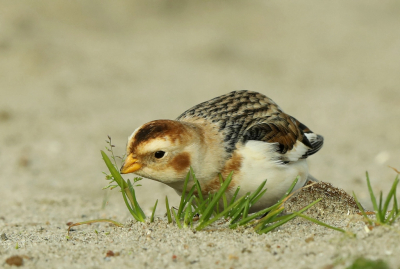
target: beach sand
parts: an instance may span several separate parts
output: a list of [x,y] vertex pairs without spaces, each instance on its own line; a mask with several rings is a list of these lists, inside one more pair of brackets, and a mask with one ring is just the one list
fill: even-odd
[[[392,226],[367,229],[349,196],[333,190],[337,187],[350,194],[354,191],[367,209],[371,209],[364,171],[369,171],[373,190],[387,194],[397,174],[387,165],[400,169],[400,75],[400,6],[398,2],[348,1],[321,2],[313,1],[192,1],[188,3],[181,1],[34,1],[0,1],[0,265],[8,269],[7,259],[14,255],[21,256],[25,268],[340,268],[346,268],[357,258],[382,259],[393,268],[399,268],[400,235],[399,220]],[[257,235],[251,227],[231,230],[218,223],[206,231],[181,230],[166,221],[164,199],[167,194],[171,205],[177,205],[180,199],[173,190],[159,183],[144,179],[137,189],[139,201],[147,215],[158,198],[157,217],[155,223],[138,223],[133,221],[118,190],[108,191],[101,190],[107,183],[102,172],[107,170],[100,155],[108,135],[112,137],[116,153],[122,156],[128,135],[140,125],[153,119],[173,119],[191,106],[228,92],[243,89],[261,92],[276,101],[284,110],[325,138],[324,149],[309,158],[310,173],[318,179],[333,185],[308,189],[288,202],[287,210],[295,210],[321,196],[325,199],[308,211],[311,216],[356,234],[356,239],[298,218],[268,234]],[[110,218],[127,225],[123,228],[103,223],[79,226],[67,236],[67,223],[98,218]],[[107,205],[102,206],[106,193],[110,194]]]

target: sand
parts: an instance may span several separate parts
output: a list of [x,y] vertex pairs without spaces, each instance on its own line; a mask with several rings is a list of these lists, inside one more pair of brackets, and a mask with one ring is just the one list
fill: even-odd
[[[355,191],[364,205],[370,208],[364,171],[369,170],[374,191],[387,193],[396,175],[387,165],[400,168],[400,79],[398,75],[400,68],[400,7],[397,1],[378,2],[357,0],[328,2],[308,1],[193,1],[189,3],[182,1],[20,1],[0,1],[0,235],[0,264],[7,268],[6,259],[19,254],[26,268],[125,268],[346,268],[355,258],[384,259],[393,269],[400,266],[398,255],[400,234],[399,220],[391,227],[377,227],[369,231],[352,204],[343,202],[341,194],[330,199],[324,192],[306,194],[291,203],[287,209],[295,208],[321,194],[326,199],[308,213],[318,219],[356,233],[356,239],[298,218],[269,234],[257,235],[251,228],[232,230],[220,225],[210,231],[195,232],[166,223],[163,199],[168,195],[171,205],[177,205],[179,197],[169,187],[144,179],[138,190],[138,199],[148,215],[156,199],[160,200],[155,223],[138,223],[132,220],[117,190],[111,191],[108,204],[102,208],[105,191],[100,189],[107,184],[101,171],[107,171],[100,154],[108,134],[112,137],[118,155],[123,153],[126,139],[136,127],[153,119],[172,119],[191,106],[226,92],[244,89],[262,92],[277,102],[282,108],[325,138],[324,148],[309,159],[310,171],[317,178],[349,193]],[[67,239],[67,224],[96,218],[110,218],[126,224],[125,229],[103,224],[76,227]],[[114,256],[106,257],[108,251],[113,251]]]

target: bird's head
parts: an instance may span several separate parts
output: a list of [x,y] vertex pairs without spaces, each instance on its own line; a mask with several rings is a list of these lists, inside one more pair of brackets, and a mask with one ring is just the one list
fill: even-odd
[[202,145],[203,134],[201,128],[196,125],[178,121],[168,120],[156,120],[145,124],[134,131],[128,140],[127,149],[127,157],[121,169],[121,174],[134,173],[141,176],[159,181],[169,185],[178,182],[183,181],[191,166],[195,169],[196,164],[200,163],[199,159],[202,153]]

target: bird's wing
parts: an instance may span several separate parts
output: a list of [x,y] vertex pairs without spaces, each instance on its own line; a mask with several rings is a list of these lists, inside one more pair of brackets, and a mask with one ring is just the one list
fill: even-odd
[[244,91],[236,91],[220,96],[214,98],[208,101],[199,104],[189,109],[180,115],[176,120],[192,122],[200,118],[217,126],[220,132],[224,134],[224,145],[227,152],[231,153],[235,150],[237,142],[239,142],[243,135],[247,127],[267,117],[277,111],[281,111],[279,107],[268,97],[260,93],[242,90]]
[[243,141],[244,143],[249,140],[263,141],[269,143],[273,143],[277,145],[276,150],[280,155],[280,159],[285,162],[289,162],[296,161],[300,159],[304,159],[318,151],[323,146],[323,137],[314,133],[306,126],[293,117],[290,116],[284,113],[275,113],[277,114],[265,119],[265,121],[254,124],[248,127],[243,136]]
[[[275,111],[279,108],[271,99],[264,95],[257,92],[243,90],[241,91],[234,91],[224,95],[219,96],[207,101],[201,103],[189,109],[180,115],[176,120],[184,121],[196,117],[204,118],[216,122],[226,122],[233,118],[242,117],[245,115],[252,114],[266,115],[266,112],[270,110]],[[225,127],[221,125],[223,129]]]
[[176,120],[183,121],[192,121],[199,118],[204,119],[217,125],[219,129],[224,135],[224,143],[226,151],[230,153],[234,151],[238,142],[245,142],[249,140],[256,140],[271,143],[276,143],[278,153],[281,154],[283,161],[294,161],[308,156],[318,151],[322,146],[323,140],[322,136],[318,136],[294,118],[284,113],[274,101],[266,96],[257,92],[244,91],[236,91],[220,96],[199,104],[189,109],[180,115]]

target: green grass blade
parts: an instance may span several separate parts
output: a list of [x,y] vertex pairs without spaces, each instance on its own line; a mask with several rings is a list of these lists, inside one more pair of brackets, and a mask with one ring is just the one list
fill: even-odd
[[238,186],[233,196],[232,195],[232,200],[231,198],[230,202],[228,206],[234,203],[240,190],[240,186]]
[[398,175],[395,180],[396,181],[397,181],[396,185],[396,189],[394,190],[393,197],[393,204],[391,212],[388,218],[389,223],[390,225],[394,223],[394,222],[399,216],[399,211],[397,199],[397,195],[396,191],[398,182],[399,180]]
[[393,223],[392,221],[396,218],[394,217],[396,213],[395,214],[395,210],[391,210],[391,211],[386,220],[384,221],[387,223],[391,225]]
[[317,203],[321,200],[321,198],[311,203],[302,209],[298,211],[284,219],[275,223],[260,231],[257,232],[260,233],[267,233],[272,230],[286,223],[297,216],[296,213],[299,214],[300,214],[307,210],[311,207]]
[[195,187],[196,185],[197,195],[201,202],[205,201],[204,200],[203,194],[201,189],[201,185],[200,185],[199,181],[198,181],[194,171],[192,168],[193,167],[190,167],[190,171],[189,172],[191,173],[194,183]]
[[181,198],[180,204],[178,210],[178,216],[181,216],[183,210],[186,203],[185,202],[186,195],[186,191],[188,183],[190,176],[190,172],[189,170],[185,179],[183,188]]
[[251,221],[258,217],[263,215],[271,210],[271,209],[276,206],[271,206],[273,207],[266,208],[251,215],[246,218],[243,218],[238,222],[229,226],[231,229],[236,228],[238,226],[246,225],[247,224]]
[[264,189],[263,191],[254,198],[253,199],[251,202],[251,206],[255,204],[265,193],[267,190],[268,189]]
[[169,206],[168,198],[167,195],[165,199],[166,203],[166,209],[167,213],[168,223],[171,223],[172,222],[172,218]]
[[366,172],[366,178],[369,192],[372,204],[373,204],[374,211],[379,212],[378,209],[378,207],[375,195],[374,195],[370,181],[368,172]]
[[192,206],[191,206],[193,198],[195,197],[193,196],[192,196],[189,202],[186,207],[184,219],[184,227],[187,227],[188,224],[192,224],[191,223],[193,219]]
[[[297,183],[299,178],[299,176],[294,179],[294,180],[289,188],[279,201],[274,205],[270,207],[269,213],[265,216],[255,228],[257,232],[258,231],[261,230],[265,225],[273,220],[278,214],[284,210],[282,203],[290,194],[293,190]],[[259,198],[260,200],[261,196],[266,192],[263,192],[258,196],[254,199],[254,204]]]
[[213,195],[209,194],[207,198],[199,205],[198,212],[200,215],[204,214],[205,211],[208,207],[211,201],[212,201]]
[[174,216],[176,222],[179,228],[182,229],[182,226],[180,221],[176,213],[175,212],[175,211],[172,207],[171,210]]
[[250,198],[248,198],[245,204],[243,213],[242,218],[247,218],[248,216],[248,214],[250,206]]
[[241,198],[245,198],[241,203],[237,204],[237,206],[233,208],[233,214],[231,218],[230,224],[233,224],[239,221],[239,219],[242,215],[246,204],[247,198],[248,200],[249,193],[246,194],[246,195]]
[[[238,186],[228,205],[228,206],[232,205],[235,201],[240,190],[240,186]],[[235,212],[231,210],[229,211],[228,211],[224,217],[226,218],[232,216]]]
[[317,224],[321,226],[323,226],[327,228],[335,230],[343,233],[347,233],[346,231],[340,228],[333,226],[327,224],[311,217],[295,212],[294,214]]
[[190,168],[190,172],[192,175],[194,182],[195,187],[196,185],[197,195],[198,197],[201,202],[205,201],[204,200],[204,199],[201,188],[199,181],[197,179],[193,169],[192,168],[191,166]]
[[144,220],[146,217],[143,211],[138,203],[136,198],[135,191],[132,184],[130,180],[128,180],[128,184],[130,193],[132,195],[134,206],[139,216],[144,222]]
[[131,214],[136,220],[140,222],[144,222],[144,220],[140,218],[135,209],[130,206],[132,205],[130,205],[128,200],[127,197],[126,193],[123,191],[121,191],[124,201],[126,205],[126,206]]
[[394,196],[393,210],[395,210],[396,215],[399,214],[399,209],[397,199],[397,195],[395,191]]
[[153,208],[150,220],[150,222],[154,222],[154,217],[156,209],[158,202],[158,198],[155,203],[154,208]]
[[260,234],[267,233],[280,226],[286,223],[296,217],[297,216],[293,214],[282,220],[280,221],[275,223],[275,224],[268,226],[265,228],[260,230],[256,230],[258,231],[256,232]]
[[196,189],[196,187],[194,184],[191,189],[187,195],[185,196],[183,209],[180,216],[178,213],[178,217],[180,218],[184,218],[185,211],[184,213],[185,206],[187,209],[187,207],[192,205],[193,204],[192,201],[193,199],[191,198],[196,197],[193,194]]
[[[184,207],[186,206],[186,205],[193,196],[193,194],[197,189],[196,182],[197,180],[195,176],[194,171],[193,173],[191,169],[189,172],[190,173],[189,178],[190,181],[190,175],[191,175],[195,183],[195,185],[194,183],[190,190],[187,194],[185,192],[184,204],[185,202]],[[187,190],[187,187],[186,188]]]
[[281,203],[277,204],[276,204],[270,212],[265,216],[261,219],[260,218],[259,225],[258,223],[255,227],[255,230],[258,231],[262,229],[270,223],[274,221],[271,221],[279,214],[284,210],[284,208]]
[[117,170],[114,166],[109,158],[105,152],[101,150],[101,154],[106,165],[114,179],[123,191],[126,187],[127,187],[127,185],[125,181]]
[[379,215],[379,219],[380,219],[383,224],[384,222],[385,216],[382,209],[382,205],[383,195],[382,191],[380,191],[379,201],[378,212],[377,212]]
[[203,202],[204,200],[204,199],[201,188],[199,181],[196,179],[195,183],[197,191],[197,195],[200,201]]
[[229,185],[232,180],[232,173],[233,175],[232,171],[226,179],[224,183],[216,193],[201,217],[200,218],[200,222],[203,222],[209,219],[215,206],[219,201],[219,200],[224,192],[225,192]]
[[364,209],[359,202],[357,197],[354,191],[353,192],[353,196],[358,207],[362,214],[365,219],[365,221],[366,219],[371,226],[373,224],[372,220],[368,217]]
[[230,223],[231,225],[237,223],[242,215],[245,205],[245,201],[242,201],[242,204],[238,205],[238,207],[233,211],[236,212],[232,215]]
[[265,181],[263,181],[255,191],[251,193],[251,195],[249,197],[250,203],[253,204],[254,204],[253,200],[255,199],[257,195],[261,192],[267,181],[266,179]]
[[130,187],[127,187],[121,192],[125,193],[126,196],[129,201],[132,208],[136,213],[137,214],[138,214],[137,209],[135,207],[134,199],[132,194],[129,188]]
[[393,184],[385,201],[384,206],[382,212],[383,210],[383,219],[385,219],[386,215],[389,205],[390,202],[396,194],[396,191],[399,180],[398,179],[398,175],[393,183]]
[[227,212],[239,204],[243,203],[245,197],[241,197],[234,203],[228,206],[224,211],[217,215],[213,218],[207,221],[200,222],[200,223],[196,228],[196,230],[200,231],[206,227],[219,219],[225,215],[226,213]]
[[283,196],[277,203],[277,204],[281,202],[292,192],[298,181],[299,177],[300,176],[296,177],[292,184],[291,185],[288,190]]
[[282,203],[284,203],[283,202],[293,190],[297,183],[299,178],[299,176],[295,178],[291,185],[286,192],[282,197],[275,205],[271,206],[268,214],[260,220],[260,223],[255,227],[256,231],[257,231],[261,230],[263,226],[272,221],[278,214],[284,210]]
[[220,206],[218,202],[215,206],[214,212],[216,213],[214,214],[219,214],[220,212]]
[[[225,192],[224,192],[222,196],[223,203],[224,207],[223,206],[224,210],[228,207],[228,205],[227,200]],[[221,186],[223,185],[223,179],[221,174],[219,174],[219,178]]]
[[204,203],[203,205],[204,201],[202,202],[200,202],[200,199],[198,197],[194,196],[195,203],[192,204],[192,205],[197,213],[201,214],[202,211],[203,213]]
[[278,214],[274,214],[268,222],[271,223],[279,221],[284,219],[290,215],[294,214],[293,213],[283,214],[285,215],[280,215],[281,212],[284,211],[284,208],[280,208],[278,212],[279,212]]
[[106,165],[114,179],[120,187],[123,198],[126,205],[131,214],[137,221],[144,222],[145,215],[144,214],[136,200],[135,193],[132,185],[128,179],[128,183],[123,179],[119,172],[114,166],[109,158],[105,152],[101,150],[101,154]]

